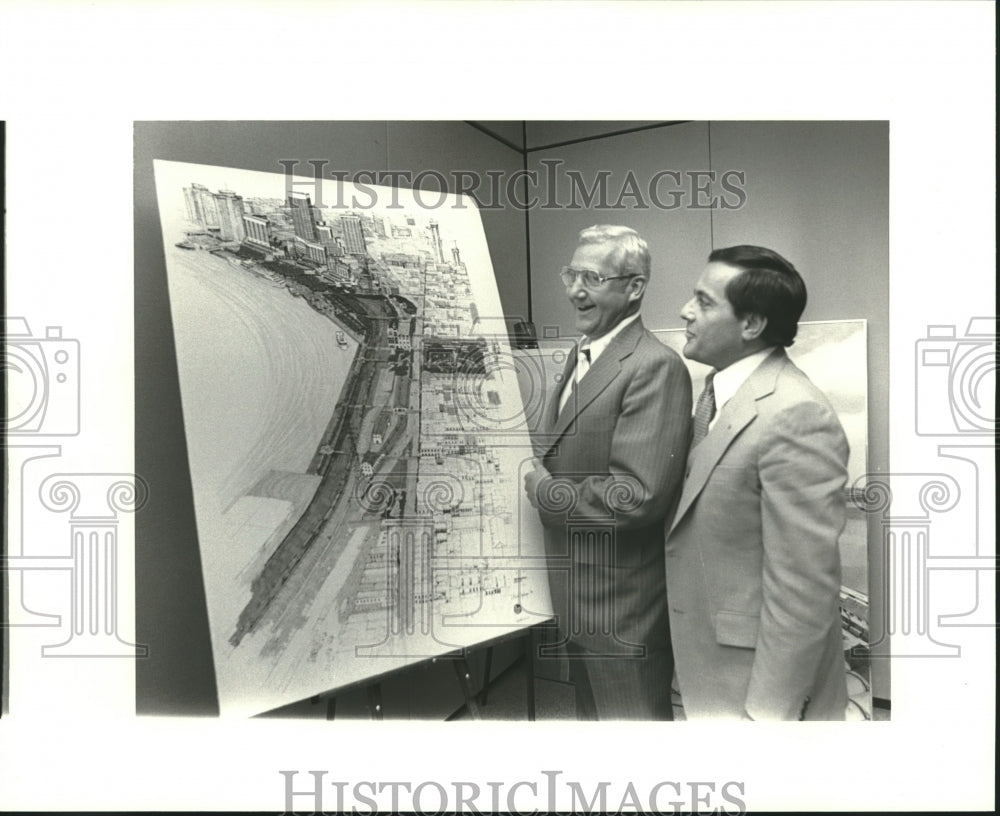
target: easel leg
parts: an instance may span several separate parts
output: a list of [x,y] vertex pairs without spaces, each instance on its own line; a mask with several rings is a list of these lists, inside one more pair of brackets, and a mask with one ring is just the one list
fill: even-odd
[[467,709],[471,719],[477,720],[481,719],[479,706],[476,700],[476,692],[472,689],[471,675],[466,658],[464,656],[452,661],[458,678],[460,686],[465,697]]
[[369,711],[371,719],[380,721],[383,719],[382,712],[382,708],[381,687],[380,683],[373,683],[366,688],[366,692]]
[[534,628],[530,628],[522,640],[524,653],[523,658],[526,688],[527,717],[528,721],[534,721],[536,712],[535,707],[535,685],[534,681],[535,675],[535,645]]
[[493,654],[493,646],[487,647],[485,658],[485,665],[482,688],[479,697],[480,704],[486,706],[491,676],[491,669]]

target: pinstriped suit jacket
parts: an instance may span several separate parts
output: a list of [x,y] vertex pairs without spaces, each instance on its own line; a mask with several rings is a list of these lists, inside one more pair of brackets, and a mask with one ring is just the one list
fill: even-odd
[[768,356],[720,411],[714,427],[691,453],[682,498],[666,540],[666,567],[671,633],[681,694],[687,717],[741,717],[745,711],[755,719],[843,719],[847,700],[838,606],[840,582],[839,536],[844,526],[847,442],[839,420],[824,394],[778,349]]
[[[548,395],[543,433],[536,441],[536,453],[554,478],[549,484],[551,494],[571,495],[571,504],[541,500],[539,510],[545,532],[546,551],[551,560],[597,562],[610,569],[604,573],[613,584],[613,596],[598,591],[575,602],[601,604],[614,597],[617,632],[631,642],[643,642],[662,612],[662,629],[666,629],[665,585],[662,579],[663,526],[679,500],[689,439],[692,405],[690,376],[682,359],[645,329],[640,318],[621,331],[594,362],[561,412],[558,407],[560,391]],[[567,527],[586,533],[588,522],[605,530],[610,519],[614,530],[614,547],[609,564],[606,552],[596,556],[594,548],[580,547],[569,551]],[[562,381],[569,382],[576,364],[576,355],[570,355]],[[583,610],[583,616],[606,614],[606,610]],[[554,586],[553,595],[557,606],[559,593]]]

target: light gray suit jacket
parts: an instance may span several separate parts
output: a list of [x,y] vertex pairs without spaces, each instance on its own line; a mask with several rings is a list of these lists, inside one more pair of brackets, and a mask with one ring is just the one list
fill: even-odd
[[[678,354],[661,343],[637,320],[622,330],[594,362],[560,413],[558,390],[549,395],[542,435],[536,439],[536,453],[553,477],[539,503],[550,564],[586,563],[595,568],[592,587],[578,587],[573,601],[582,620],[601,621],[613,615],[616,634],[630,643],[643,643],[653,630],[666,643],[665,586],[662,577],[662,528],[679,498],[690,435],[691,387],[689,372]],[[561,624],[567,621],[569,600],[553,580],[553,599]],[[597,649],[601,633],[576,633],[573,640]],[[569,383],[577,360],[571,354],[564,375]],[[570,531],[582,545],[569,547]],[[613,539],[612,548],[600,545]]]
[[841,424],[824,394],[777,348],[764,360],[719,413],[711,432],[690,452],[687,475],[680,503],[666,539],[666,570],[672,639],[683,705],[688,718],[750,716],[756,719],[843,719],[847,702],[846,681],[838,606],[841,577],[838,540],[845,523],[848,445]]

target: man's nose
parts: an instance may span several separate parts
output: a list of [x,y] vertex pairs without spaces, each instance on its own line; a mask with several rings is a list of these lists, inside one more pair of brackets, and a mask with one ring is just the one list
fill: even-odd
[[684,304],[680,313],[680,317],[684,320],[689,322],[693,319],[693,315],[691,310],[691,306],[692,300],[690,300]]

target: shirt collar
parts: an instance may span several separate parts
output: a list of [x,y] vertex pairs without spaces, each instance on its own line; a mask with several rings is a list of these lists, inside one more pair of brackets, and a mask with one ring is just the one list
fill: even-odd
[[613,339],[625,328],[639,318],[639,312],[636,313],[624,319],[620,322],[610,331],[595,340],[591,340],[585,336],[581,339],[580,348],[588,347],[590,350],[590,363],[593,364],[604,350],[608,347]]
[[763,361],[775,348],[771,346],[749,355],[716,372],[713,381],[717,411],[721,410],[728,400],[732,398],[742,385]]

